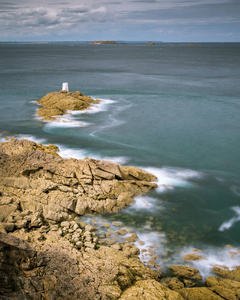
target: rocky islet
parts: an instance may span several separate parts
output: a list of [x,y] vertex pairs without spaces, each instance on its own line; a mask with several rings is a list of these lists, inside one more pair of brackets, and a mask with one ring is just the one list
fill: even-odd
[[96,104],[100,102],[100,100],[95,100],[89,96],[84,96],[79,90],[73,93],[68,91],[61,90],[58,92],[53,92],[49,93],[39,100],[35,100],[41,106],[38,110],[37,114],[41,121],[54,121],[57,117],[65,115],[69,111],[74,111],[85,110],[89,108],[92,104]]

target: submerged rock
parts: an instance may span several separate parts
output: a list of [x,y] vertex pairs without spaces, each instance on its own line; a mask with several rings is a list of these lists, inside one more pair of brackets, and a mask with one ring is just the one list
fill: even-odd
[[201,260],[205,260],[207,259],[203,256],[194,254],[187,254],[183,257],[182,258],[183,260],[188,261],[194,261]]

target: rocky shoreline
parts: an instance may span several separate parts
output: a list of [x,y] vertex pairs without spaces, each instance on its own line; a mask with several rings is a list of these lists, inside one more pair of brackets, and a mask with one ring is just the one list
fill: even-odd
[[[107,245],[106,240],[97,235],[95,225],[79,222],[79,215],[117,212],[134,202],[134,196],[146,193],[157,186],[155,176],[135,167],[124,167],[112,162],[96,160],[87,158],[83,160],[61,158],[58,154],[58,148],[53,145],[46,146],[22,139],[22,141],[12,137],[10,141],[0,144],[0,253],[0,299],[7,299],[172,299],[227,299],[231,300],[240,299],[240,265],[231,270],[223,266],[213,266],[212,271],[215,276],[210,276],[203,280],[199,271],[190,265],[191,261],[205,258],[201,253],[190,254],[184,257],[186,265],[173,265],[167,277],[162,273],[160,266],[154,264],[152,269],[143,264],[139,258],[139,250],[133,243],[137,235],[132,232],[132,238],[123,243],[115,242]],[[240,251],[231,254],[240,255]]]

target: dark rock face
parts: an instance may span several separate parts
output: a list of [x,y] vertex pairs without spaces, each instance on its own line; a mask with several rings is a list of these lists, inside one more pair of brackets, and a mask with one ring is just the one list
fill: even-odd
[[27,299],[27,294],[30,293],[33,297],[36,293],[36,291],[24,272],[24,270],[26,271],[33,268],[37,264],[36,251],[32,250],[28,243],[23,240],[18,239],[14,237],[0,232],[0,279],[0,299]]
[[131,247],[125,247],[121,251],[110,247],[102,247],[98,250],[89,249],[82,252],[73,249],[70,244],[50,244],[45,246],[45,251],[36,251],[31,248],[28,243],[14,236],[0,232],[0,285],[1,291],[0,298],[5,300],[9,299],[67,299],[71,300],[80,299],[119,299],[123,291],[138,280],[156,280],[158,274],[144,266],[136,256],[135,251],[129,251]]

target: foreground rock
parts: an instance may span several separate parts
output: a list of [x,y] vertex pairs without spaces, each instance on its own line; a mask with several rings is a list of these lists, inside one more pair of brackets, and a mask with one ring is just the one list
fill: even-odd
[[123,291],[134,284],[137,281],[150,279],[156,281],[158,274],[144,266],[137,257],[134,252],[132,253],[127,249],[117,250],[113,248],[101,246],[97,251],[89,248],[84,251],[79,251],[71,247],[70,243],[60,239],[45,244],[44,250],[35,249],[25,241],[16,237],[6,234],[0,232],[0,280],[1,299],[92,299],[119,299]]
[[[209,276],[206,280],[205,285],[198,270],[184,265],[171,266],[172,277],[160,279],[161,271],[154,271],[142,264],[139,258],[139,249],[132,244],[138,237],[132,231],[132,236],[126,239],[128,243],[114,243],[110,246],[103,246],[102,242],[96,234],[93,226],[82,222],[78,223],[72,220],[77,215],[88,213],[116,212],[133,202],[133,197],[146,192],[155,187],[156,177],[135,167],[123,167],[114,163],[90,159],[81,160],[71,159],[62,159],[57,153],[58,148],[53,145],[45,146],[26,140],[20,140],[13,138],[8,142],[0,144],[0,298],[5,300],[10,299],[45,299],[50,300],[59,299],[142,299],[153,300],[161,299],[176,300],[187,299],[191,300],[204,299],[240,299],[240,267],[229,269],[223,266],[214,266],[213,271],[218,277]],[[203,256],[190,254],[183,258],[188,261],[204,259]]]
[[77,110],[83,110],[89,108],[89,105],[99,103],[99,100],[95,100],[88,96],[83,95],[81,92],[77,91],[73,93],[65,91],[61,91],[59,92],[53,92],[49,93],[41,99],[36,101],[43,106],[38,109],[38,115],[42,121],[52,121],[56,119],[56,116],[60,116],[66,114],[68,110],[74,111]]
[[89,159],[82,160],[72,159],[63,159],[58,156],[53,145],[48,146],[43,146],[27,140],[19,140],[12,137],[9,142],[0,144],[0,189],[1,193],[0,200],[1,209],[0,220],[6,231],[11,231],[14,227],[19,228],[34,227],[37,222],[50,222],[54,223],[69,219],[73,219],[75,215],[82,215],[86,213],[95,213],[116,212],[134,202],[133,197],[147,192],[151,189],[157,186],[153,181],[157,180],[155,176],[134,167],[123,167],[112,162]]

